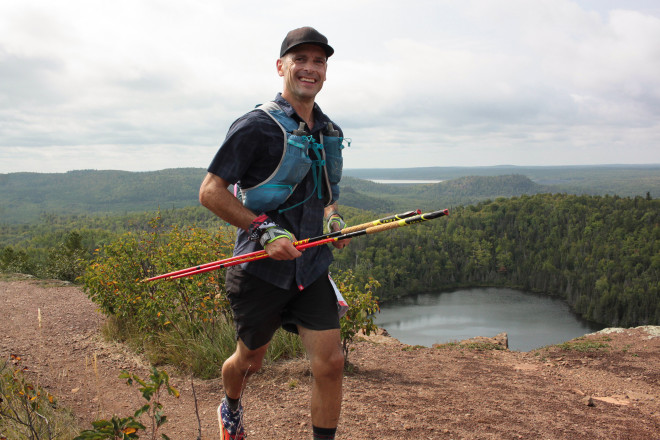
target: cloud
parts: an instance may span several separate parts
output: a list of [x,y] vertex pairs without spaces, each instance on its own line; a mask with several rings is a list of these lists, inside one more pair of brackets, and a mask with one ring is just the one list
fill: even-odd
[[[540,0],[533,2],[518,0],[417,1],[410,5],[390,0],[335,1],[332,5],[312,4],[301,8],[299,2],[176,2],[72,0],[58,3],[30,0],[0,4],[0,172],[86,168],[118,168],[206,166],[233,120],[257,104],[273,98],[282,85],[275,71],[275,59],[283,34],[296,26],[313,25],[326,34],[337,52],[329,61],[328,80],[317,100],[354,141],[346,156],[346,166],[388,167],[433,165],[546,164],[660,162],[657,144],[660,133],[660,14],[652,2]],[[167,159],[148,160],[149,153],[167,151]]]

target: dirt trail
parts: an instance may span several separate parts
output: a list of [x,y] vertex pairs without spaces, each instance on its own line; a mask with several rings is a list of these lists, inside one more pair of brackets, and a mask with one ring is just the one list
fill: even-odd
[[[387,337],[373,337],[357,343],[350,358],[358,370],[345,376],[343,411],[337,439],[437,439],[660,439],[660,339],[657,327],[591,335],[587,339],[606,343],[608,349],[588,352],[552,348],[530,352],[486,351],[451,348],[413,348]],[[79,287],[54,282],[11,280],[0,281],[0,354],[4,360],[11,354],[20,355],[32,379],[56,395],[61,404],[71,408],[87,429],[91,420],[116,414],[128,416],[144,402],[136,389],[117,378],[122,368],[146,377],[149,365],[120,345],[104,342],[98,333],[103,320]],[[290,361],[268,367],[252,379],[245,395],[246,422],[250,440],[310,439],[311,433],[309,414],[310,373],[304,361]],[[173,439],[197,439],[197,427],[190,379],[170,374],[182,397],[163,399],[169,421],[162,430]],[[222,395],[220,380],[194,381],[201,420],[202,439],[219,439],[215,410]]]

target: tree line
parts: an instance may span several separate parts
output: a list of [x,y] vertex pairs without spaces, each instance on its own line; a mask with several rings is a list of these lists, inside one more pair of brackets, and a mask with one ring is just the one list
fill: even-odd
[[[452,209],[449,217],[407,227],[354,239],[349,247],[336,252],[332,270],[344,271],[351,269],[361,284],[373,277],[381,284],[375,295],[385,301],[418,293],[448,290],[469,286],[506,286],[563,297],[575,311],[584,317],[606,325],[629,326],[660,323],[660,200],[648,197],[588,196],[539,194],[491,200]],[[83,273],[95,250],[106,246],[123,233],[144,230],[153,214],[144,213],[139,215],[105,216],[50,216],[37,225],[4,226],[0,248],[0,271],[28,273],[73,281]],[[214,230],[225,226],[203,208],[168,209],[159,213],[163,224]],[[381,214],[344,206],[342,210],[349,225],[368,222]]]
[[417,293],[448,290],[470,286],[505,286],[563,297],[574,310],[585,318],[607,325],[628,326],[660,323],[660,201],[647,197],[623,198],[616,196],[579,196],[562,194],[502,198],[452,210],[450,217],[353,240],[350,246],[335,254],[335,267],[343,269],[352,269],[359,279],[375,278],[382,284],[377,296],[383,301]]

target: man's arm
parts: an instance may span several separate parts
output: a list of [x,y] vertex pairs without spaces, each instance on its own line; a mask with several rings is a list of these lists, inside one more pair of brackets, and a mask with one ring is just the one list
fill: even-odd
[[[244,207],[241,202],[228,191],[228,186],[231,184],[222,178],[208,172],[200,187],[199,196],[200,203],[220,218],[231,224],[247,231],[254,220],[257,216],[250,210]],[[278,239],[268,244],[264,247],[270,258],[277,260],[285,260],[297,258],[302,254],[293,246],[291,241],[287,239]]]
[[199,198],[201,204],[220,218],[237,227],[247,230],[256,216],[253,212],[243,206],[241,202],[229,192],[228,188],[230,184],[222,178],[208,172],[200,187]]

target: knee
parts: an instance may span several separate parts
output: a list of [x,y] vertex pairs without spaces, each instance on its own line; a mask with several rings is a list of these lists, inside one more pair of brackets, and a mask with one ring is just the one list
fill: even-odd
[[263,354],[258,351],[244,351],[238,350],[223,363],[223,372],[225,368],[232,368],[244,374],[251,374],[260,370],[263,362]]
[[316,359],[312,362],[312,371],[316,379],[334,379],[341,378],[343,374],[344,364],[344,357],[342,352],[339,349],[338,351],[334,351],[325,357]]
[[261,369],[263,362],[263,356],[259,353],[248,353],[241,357],[239,363],[241,370],[246,372],[249,374],[255,373]]

